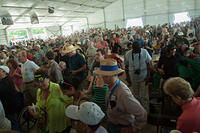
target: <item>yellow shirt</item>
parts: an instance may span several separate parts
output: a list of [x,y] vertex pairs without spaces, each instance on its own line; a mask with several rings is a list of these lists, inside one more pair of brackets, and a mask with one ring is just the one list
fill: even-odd
[[70,119],[65,116],[65,104],[72,104],[73,100],[73,98],[65,95],[64,96],[58,84],[51,82],[50,81],[49,93],[49,97],[48,95],[47,101],[41,100],[41,89],[39,88],[37,92],[37,102],[36,104],[39,109],[40,110],[46,108],[47,118],[47,125],[46,130],[50,132],[48,133],[52,133],[61,132],[69,126],[71,125],[70,121],[68,120]]

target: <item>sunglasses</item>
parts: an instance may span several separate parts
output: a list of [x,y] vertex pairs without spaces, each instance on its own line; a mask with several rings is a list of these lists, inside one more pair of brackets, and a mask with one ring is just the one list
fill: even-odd
[[45,77],[41,75],[35,75],[34,78],[35,76],[35,81],[38,82],[43,82],[45,79]]

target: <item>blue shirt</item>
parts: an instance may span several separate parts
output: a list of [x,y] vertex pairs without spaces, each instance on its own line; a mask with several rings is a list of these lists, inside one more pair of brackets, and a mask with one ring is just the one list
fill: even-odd
[[[70,57],[69,58],[69,67],[70,71],[74,70],[78,70],[79,69],[84,65],[86,64],[84,57],[78,53],[77,52],[74,56]],[[85,69],[84,71],[78,73],[75,75],[84,76],[83,74],[85,73]]]

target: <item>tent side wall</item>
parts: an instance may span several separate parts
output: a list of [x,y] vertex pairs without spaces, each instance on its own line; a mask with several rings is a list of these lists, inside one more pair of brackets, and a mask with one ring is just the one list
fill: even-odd
[[[173,23],[174,19],[174,13],[185,12],[189,12],[190,17],[195,17],[200,16],[200,1],[198,0],[118,0],[107,7],[103,10],[103,9],[98,10],[96,13],[88,16],[90,27],[105,27],[109,29],[113,29],[117,27],[121,28],[126,26],[127,19],[142,17],[143,21],[144,24],[148,24],[153,25],[168,23]],[[105,10],[105,19],[104,16],[104,12]]]
[[0,38],[1,42],[0,40],[0,45],[8,44],[7,39],[6,31],[2,29],[0,29]]

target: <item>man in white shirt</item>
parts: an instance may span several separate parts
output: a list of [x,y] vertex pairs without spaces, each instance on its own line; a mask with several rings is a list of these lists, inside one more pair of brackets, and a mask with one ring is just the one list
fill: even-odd
[[148,89],[145,85],[148,73],[147,69],[148,67],[152,68],[152,64],[151,61],[152,59],[146,49],[141,48],[139,43],[138,42],[134,42],[133,45],[133,49],[126,54],[125,57],[125,64],[126,70],[128,70],[130,76],[132,87],[132,92],[136,98],[137,99],[140,101],[144,108],[148,111],[149,109],[149,94]]
[[39,70],[39,66],[32,61],[31,61],[27,59],[27,55],[26,51],[22,51],[18,53],[18,58],[19,62],[23,63],[22,64],[21,69],[22,73],[22,77],[24,82],[22,91],[24,95],[24,102],[25,106],[30,105],[31,105],[31,104],[36,102],[36,94],[37,90],[34,85],[34,73],[38,68]]
[[101,120],[103,119],[105,115],[101,109],[98,105],[92,102],[84,102],[79,106],[71,105],[67,107],[66,112],[66,116],[72,119],[72,127],[76,129],[78,132],[83,133],[108,133],[106,129],[102,126],[100,124]]

